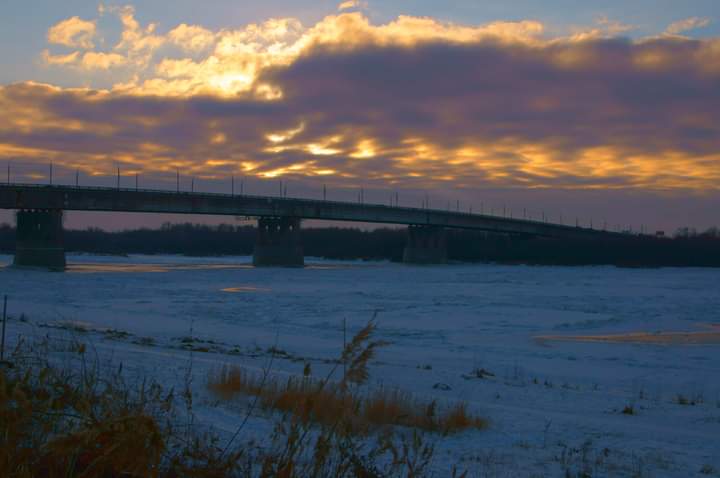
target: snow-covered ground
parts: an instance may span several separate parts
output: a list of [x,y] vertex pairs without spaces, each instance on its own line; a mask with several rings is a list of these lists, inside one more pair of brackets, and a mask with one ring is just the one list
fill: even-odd
[[[421,267],[375,262],[337,262],[309,259],[305,269],[254,269],[248,257],[194,258],[171,256],[137,256],[125,257],[69,255],[70,269],[65,273],[0,268],[0,293],[9,295],[8,340],[12,343],[21,335],[67,334],[64,324],[80,324],[98,351],[136,369],[171,382],[182,377],[188,363],[187,337],[195,337],[193,361],[194,384],[201,399],[197,416],[222,433],[231,433],[244,416],[230,404],[217,404],[207,396],[203,379],[209,369],[227,362],[260,369],[267,361],[266,349],[274,345],[288,353],[273,359],[275,373],[300,373],[305,361],[311,361],[314,369],[322,372],[325,360],[337,357],[342,347],[344,319],[350,336],[376,314],[380,337],[392,344],[382,349],[371,370],[372,382],[401,387],[423,397],[467,401],[474,412],[491,420],[490,428],[437,439],[437,469],[448,470],[447,463],[459,463],[477,476],[552,476],[588,469],[593,476],[720,476],[720,342],[699,345],[615,343],[538,340],[538,336],[717,331],[720,326],[720,271],[709,269],[623,269],[611,267],[547,267],[480,265]],[[260,434],[270,423],[259,414],[250,429]],[[472,377],[472,369],[485,369],[495,375],[484,378]],[[635,415],[620,413],[626,405],[634,407]],[[11,263],[11,256],[0,256],[0,265]],[[677,403],[680,395],[695,405]]]

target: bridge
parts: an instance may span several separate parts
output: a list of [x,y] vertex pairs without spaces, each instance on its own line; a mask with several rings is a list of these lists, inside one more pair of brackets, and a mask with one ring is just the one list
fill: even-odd
[[607,239],[624,235],[616,232],[530,220],[434,209],[281,197],[175,191],[26,184],[2,184],[0,188],[0,209],[16,210],[16,242],[15,265],[65,269],[65,257],[62,219],[64,211],[91,211],[246,216],[258,217],[258,233],[252,262],[257,266],[302,266],[304,262],[302,243],[300,237],[301,220],[306,219],[404,225],[408,225],[408,237],[403,257],[407,263],[443,263],[447,261],[446,230],[451,229],[475,230],[507,234],[576,239]]

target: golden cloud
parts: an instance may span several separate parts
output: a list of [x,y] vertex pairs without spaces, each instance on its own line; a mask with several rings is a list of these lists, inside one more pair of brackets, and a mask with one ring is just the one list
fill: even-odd
[[49,43],[63,45],[63,46],[90,49],[94,47],[93,38],[96,33],[96,22],[81,19],[77,16],[73,16],[56,24],[50,28],[47,35],[47,39]]
[[99,71],[121,67],[130,74],[105,89],[66,89],[33,83],[0,86],[0,106],[9,113],[0,118],[0,157],[31,161],[42,157],[96,174],[115,162],[153,174],[180,167],[199,176],[220,177],[234,174],[267,178],[290,177],[311,182],[318,176],[332,175],[340,184],[355,185],[361,179],[379,184],[403,184],[426,188],[441,187],[476,188],[480,185],[523,188],[648,189],[708,191],[720,188],[720,165],[716,139],[720,136],[720,39],[693,40],[669,36],[631,40],[616,37],[632,27],[601,17],[592,28],[563,37],[548,37],[542,24],[534,21],[500,22],[471,26],[407,16],[377,26],[360,12],[333,14],[306,28],[297,19],[281,18],[214,32],[198,25],[181,24],[162,34],[154,24],[140,25],[131,7],[111,7],[123,28],[120,41],[109,49],[43,56],[49,65]]
[[119,54],[115,53],[91,52],[93,51],[82,54],[82,59],[80,64],[84,69],[93,70],[108,70],[108,69],[126,64],[127,58]]
[[213,44],[215,40],[215,34],[209,30],[196,25],[188,25],[183,23],[172,30],[167,35],[170,41],[187,51],[194,52],[198,52],[204,50]]
[[81,56],[79,50],[68,54],[62,55],[53,55],[47,50],[43,50],[42,57],[44,62],[49,65],[69,66],[73,66],[77,64]]
[[[371,45],[401,45],[406,46],[434,42],[472,43],[480,41],[535,42],[543,32],[544,26],[537,21],[499,22],[473,27],[440,22],[434,19],[405,16],[383,25],[372,25],[362,13],[354,12],[328,16],[310,28],[305,29],[296,18],[274,18],[258,24],[250,24],[240,29],[213,32],[199,25],[181,24],[164,34],[156,33],[156,24],[141,25],[135,18],[135,9],[131,6],[102,8],[101,15],[110,12],[117,16],[122,26],[121,40],[108,51],[97,51],[86,54],[52,55],[48,52],[42,56],[48,65],[103,70],[120,66],[132,66],[134,74],[130,82],[117,83],[114,88],[125,93],[182,95],[213,94],[229,96],[254,92],[259,97],[276,99],[283,94],[267,85],[256,84],[263,70],[280,66],[286,66],[313,49],[320,47],[344,50]],[[180,47],[185,52],[196,53],[207,52],[205,56],[198,59],[158,56],[158,51],[170,44]],[[66,24],[74,24],[78,21],[73,17],[52,27],[50,31],[62,30]]]
[[352,9],[367,8],[367,2],[358,0],[347,0],[340,3],[337,8],[338,11],[350,10]]

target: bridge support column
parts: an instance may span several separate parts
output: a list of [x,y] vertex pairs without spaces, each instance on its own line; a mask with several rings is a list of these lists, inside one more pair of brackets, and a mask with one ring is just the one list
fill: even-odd
[[304,256],[300,233],[300,218],[278,217],[260,217],[258,221],[258,231],[253,258],[253,266],[263,266],[300,267],[304,266]]
[[14,260],[14,265],[24,267],[40,267],[55,270],[64,270],[66,265],[62,219],[63,214],[62,210],[42,210],[21,210],[16,213],[16,250]]
[[447,252],[446,233],[444,228],[435,226],[417,226],[408,226],[408,237],[406,246],[403,255],[403,260],[406,263],[419,264],[442,264],[447,263]]

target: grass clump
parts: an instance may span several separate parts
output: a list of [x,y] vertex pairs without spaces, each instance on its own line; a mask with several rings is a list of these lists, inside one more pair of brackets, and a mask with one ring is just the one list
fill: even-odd
[[[86,478],[145,477],[171,478],[177,476],[220,477],[233,468],[234,452],[223,459],[211,444],[192,431],[176,427],[173,392],[165,392],[159,384],[146,381],[133,385],[124,382],[121,367],[109,374],[101,374],[99,368],[89,367],[85,359],[86,346],[78,346],[71,352],[80,357],[79,367],[59,368],[48,362],[16,360],[14,368],[0,369],[0,476],[16,478],[77,476]],[[191,463],[188,459],[189,455],[196,457]]]
[[371,322],[357,334],[345,348],[341,357],[344,370],[342,380],[333,383],[329,377],[321,379],[312,378],[307,365],[303,377],[269,377],[265,374],[252,373],[238,366],[225,366],[211,374],[208,380],[208,388],[218,397],[228,400],[239,395],[257,397],[262,408],[291,414],[305,424],[314,423],[326,426],[338,424],[350,433],[362,435],[386,426],[403,426],[447,435],[469,429],[481,429],[487,425],[486,421],[470,414],[465,403],[461,403],[440,407],[436,401],[424,402],[404,391],[382,387],[370,390],[362,390],[360,386],[369,378],[368,363],[383,342],[371,340],[376,326]]
[[[151,477],[158,478],[307,477],[421,477],[433,474],[430,469],[434,454],[434,444],[420,429],[464,428],[470,418],[464,405],[448,408],[441,423],[436,417],[436,404],[432,403],[412,419],[434,424],[399,433],[386,427],[372,440],[354,433],[353,427],[363,431],[368,430],[366,423],[383,423],[400,420],[408,403],[413,403],[409,396],[398,391],[378,391],[359,402],[356,388],[367,379],[367,364],[379,342],[370,347],[370,328],[362,339],[349,344],[344,357],[349,365],[342,381],[329,387],[329,382],[311,379],[309,366],[301,379],[263,383],[228,368],[223,374],[226,392],[243,383],[244,394],[254,390],[257,399],[275,386],[272,405],[286,412],[275,423],[273,432],[262,440],[243,438],[242,432],[253,407],[249,408],[231,439],[201,429],[194,416],[192,391],[187,380],[183,391],[167,390],[160,384],[108,364],[88,363],[86,344],[74,342],[69,346],[44,343],[20,344],[12,355],[13,368],[0,367],[0,476],[10,478],[48,477],[119,478]],[[442,476],[466,477],[454,467]],[[329,408],[324,419],[317,421],[323,408]],[[356,424],[346,417],[356,417]]]
[[674,400],[676,404],[686,406],[694,406],[703,403],[703,398],[702,394],[695,394],[687,396],[681,393],[677,393]]
[[339,383],[331,383],[307,377],[272,378],[263,380],[263,375],[249,372],[237,366],[224,366],[209,377],[208,388],[221,399],[229,400],[240,395],[258,397],[263,408],[293,414],[303,422],[330,425],[340,422],[354,434],[364,434],[385,426],[405,426],[445,434],[453,433],[473,428],[480,429],[487,425],[484,419],[470,415],[466,403],[459,403],[440,409],[436,401],[422,402],[409,393],[396,389],[381,388],[365,391],[348,391]]

